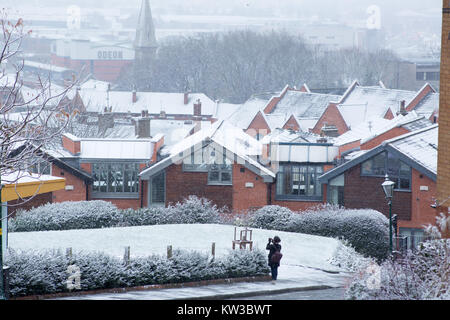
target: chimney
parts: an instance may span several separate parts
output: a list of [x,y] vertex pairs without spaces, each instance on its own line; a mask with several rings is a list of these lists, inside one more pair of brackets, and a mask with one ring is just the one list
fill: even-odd
[[137,93],[135,87],[132,92],[132,103],[136,103],[137,101]]
[[141,117],[138,118],[135,122],[135,135],[139,138],[149,138],[151,137],[150,132],[150,118],[148,115],[148,111],[146,110],[142,110],[141,113]]
[[194,103],[194,116],[201,116],[202,114],[201,107],[201,103],[200,99],[197,99],[197,103]]
[[189,101],[189,91],[186,90],[184,93],[184,105],[187,105]]
[[114,126],[114,115],[111,111],[110,113],[110,108],[105,107],[104,112],[99,114],[98,115],[98,131],[99,133],[103,133],[109,128],[113,128]]
[[158,158],[158,153],[160,149],[164,146],[164,135],[162,134],[157,134],[156,136],[152,138],[151,142],[153,145],[153,150],[152,154],[151,163],[153,163],[157,162]]
[[64,149],[68,151],[73,155],[79,155],[79,154],[81,150],[81,143],[79,138],[71,134],[67,133],[66,133],[62,135],[62,144]]
[[401,115],[400,114],[404,116],[408,114],[408,111],[407,111],[405,106],[406,102],[407,101],[403,100],[401,101],[400,102],[399,112],[398,110],[397,115]]

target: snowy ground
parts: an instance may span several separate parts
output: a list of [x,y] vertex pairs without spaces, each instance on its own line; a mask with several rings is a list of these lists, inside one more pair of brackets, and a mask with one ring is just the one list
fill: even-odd
[[[258,294],[271,292],[278,293],[315,287],[344,287],[352,275],[330,264],[328,260],[333,257],[340,246],[340,241],[331,238],[302,234],[257,229],[253,229],[254,248],[265,250],[268,238],[277,235],[281,238],[283,257],[276,286],[268,282],[255,282],[226,284],[187,288],[177,288],[143,291],[133,291],[125,293],[96,294],[63,298],[61,299],[142,300],[177,299],[191,299],[219,297],[253,296]],[[9,233],[9,246],[14,249],[34,250],[54,248],[64,249],[70,247],[75,251],[101,251],[119,257],[123,257],[125,246],[131,246],[131,256],[157,254],[166,254],[167,246],[172,245],[173,249],[181,249],[210,252],[212,242],[216,242],[216,255],[220,256],[228,253],[231,249],[234,232],[234,226],[224,225],[167,225],[115,228],[58,231]],[[336,299],[344,298],[337,295]]]
[[[234,226],[226,225],[198,224],[188,225],[163,225],[132,227],[59,231],[33,232],[9,233],[9,247],[15,249],[39,249],[60,248],[64,250],[69,247],[75,251],[101,251],[119,257],[123,257],[125,247],[130,246],[131,256],[143,256],[153,254],[166,254],[167,246],[172,245],[173,249],[182,249],[206,252],[211,252],[211,246],[214,241],[216,245],[216,255],[220,256],[226,254],[231,250],[232,240],[234,236]],[[265,250],[268,238],[277,235],[281,238],[281,242],[283,255],[282,266],[300,266],[330,270],[338,270],[327,261],[334,255],[339,244],[338,240],[324,237],[294,233],[273,231],[269,230],[253,229],[253,247]]]

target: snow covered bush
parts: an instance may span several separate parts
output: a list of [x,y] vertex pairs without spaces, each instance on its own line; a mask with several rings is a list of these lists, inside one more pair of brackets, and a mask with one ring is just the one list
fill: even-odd
[[221,211],[210,201],[206,199],[191,196],[182,202],[166,208],[162,207],[157,207],[136,209],[128,209],[120,210],[109,202],[100,200],[72,202],[67,202],[48,204],[26,211],[19,211],[15,218],[10,219],[8,228],[10,232],[46,231],[53,230],[85,229],[98,228],[168,224],[216,223],[220,223],[222,219]]
[[245,224],[251,227],[309,234],[344,239],[358,252],[367,256],[374,257],[380,260],[386,258],[389,248],[389,225],[388,220],[384,215],[377,211],[369,209],[346,209],[331,205],[327,204],[318,206],[303,212],[293,212],[287,208],[273,205],[264,207],[254,212],[249,214],[245,220]]
[[138,226],[150,225],[167,224],[169,220],[166,208],[162,207],[152,207],[150,208],[128,209],[121,210],[121,218],[120,222],[115,226],[119,227]]
[[[89,290],[120,287],[126,287],[156,284],[175,283],[204,280],[250,276],[265,275],[269,273],[264,252],[256,250],[252,251],[243,250],[231,251],[226,256],[214,259],[210,255],[191,251],[174,250],[172,258],[168,259],[164,256],[156,255],[145,257],[132,257],[127,264],[121,259],[102,253],[74,253],[71,257],[57,250],[39,251],[25,251],[17,252],[9,249],[6,261],[6,265],[10,266],[10,292],[12,297],[63,292],[67,292],[73,290]],[[74,273],[71,267],[77,269],[79,282],[74,278]],[[74,287],[68,286],[68,284],[76,285]]]
[[376,263],[375,259],[365,257],[360,254],[353,248],[349,242],[345,240],[341,240],[333,256],[329,260],[330,264],[334,265],[350,272],[356,272],[362,270],[375,263]]
[[259,209],[250,214],[248,218],[247,223],[251,226],[255,228],[260,228],[278,230],[282,231],[287,230],[293,218],[294,213],[290,209],[276,205],[270,205]]
[[176,224],[210,223],[217,223],[221,222],[221,213],[217,207],[209,200],[205,198],[199,198],[195,196],[190,196],[182,201],[184,202],[179,202],[174,205],[167,208],[167,216],[169,220],[169,223]]
[[450,289],[450,239],[440,239],[427,241],[420,245],[416,251],[408,251],[403,257],[396,259],[387,259],[381,265],[373,269],[378,269],[376,273],[365,270],[361,270],[358,276],[350,284],[346,291],[346,299],[371,300],[418,300],[439,299],[448,300]]
[[293,220],[288,231],[313,234],[328,237],[344,239],[358,252],[364,255],[376,258],[380,260],[387,258],[389,247],[389,226],[388,219],[380,212],[370,209],[346,209],[326,204],[304,212],[300,212]]
[[8,228],[10,232],[42,231],[53,230],[85,229],[92,228],[100,228],[113,226],[118,224],[120,220],[120,210],[109,202],[98,200],[93,201],[87,201],[51,203],[26,211],[18,211],[16,217],[9,220]]

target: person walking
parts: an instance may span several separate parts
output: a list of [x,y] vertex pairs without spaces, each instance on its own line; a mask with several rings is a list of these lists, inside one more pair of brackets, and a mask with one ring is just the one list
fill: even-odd
[[271,238],[268,239],[268,243],[265,250],[269,250],[268,259],[268,264],[271,269],[272,283],[274,284],[277,279],[278,273],[278,268],[280,265],[280,260],[282,256],[281,251],[281,244],[280,246],[281,239],[277,236],[276,235],[273,239]]

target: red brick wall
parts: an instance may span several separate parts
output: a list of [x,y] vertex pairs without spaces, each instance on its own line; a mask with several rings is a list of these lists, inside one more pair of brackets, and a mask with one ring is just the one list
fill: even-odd
[[258,133],[264,135],[266,135],[271,132],[270,128],[266,121],[262,115],[259,111],[255,116],[253,120],[251,122],[246,131],[246,133],[255,138]]
[[291,116],[285,124],[284,123],[283,129],[289,129],[297,131],[301,130],[300,129],[299,125],[296,119],[292,116]]
[[289,87],[285,87],[284,89],[278,97],[272,97],[264,109],[264,113],[267,114],[271,113],[278,103],[284,96],[289,89],[290,91],[290,88]]
[[394,119],[394,116],[390,107],[385,114],[383,118],[386,119],[390,120]]
[[207,184],[208,173],[204,172],[183,172],[182,165],[173,164],[166,169],[166,206],[177,202],[181,202],[190,195],[195,195],[199,197],[204,197],[210,200],[219,207],[226,206],[231,209],[233,205],[233,186],[211,186]]
[[[412,217],[411,221],[403,221],[399,222],[399,227],[412,228],[422,228],[423,225],[430,224],[435,224],[436,210],[430,206],[433,202],[433,198],[437,197],[436,196],[437,190],[436,182],[425,176],[421,174],[417,170],[412,169]],[[421,185],[423,187],[428,187],[428,190],[420,190]]]
[[74,155],[80,152],[80,141],[73,141],[69,138],[64,135],[62,137],[62,141],[63,147],[73,155]]
[[376,147],[380,145],[386,140],[388,140],[399,136],[411,132],[406,129],[401,127],[396,127],[370,140],[365,142],[360,146],[361,150],[369,150]]
[[[52,203],[52,193],[50,192],[48,193],[38,194],[28,201],[25,201],[29,198],[26,198],[24,203],[24,200],[17,200],[9,201],[8,204],[8,216],[11,217],[15,217],[16,212],[21,209],[25,210],[29,210],[34,207],[38,207],[44,205],[48,203]],[[20,204],[17,206],[15,205]]]
[[[382,177],[365,177],[360,175],[362,166],[358,165],[350,169],[345,174],[344,199],[344,207],[352,209],[357,209],[370,208],[381,212],[387,216],[389,216],[389,207],[381,186],[384,180]],[[397,214],[399,220],[411,220],[412,200],[412,193],[408,192],[394,191],[394,194],[392,204],[392,214]]]
[[351,142],[347,144],[343,145],[339,147],[339,158],[341,157],[344,152],[360,147],[360,140],[356,140],[358,141]]
[[66,189],[55,191],[53,193],[53,202],[76,201],[82,201],[86,200],[86,188],[85,184],[83,180],[73,175],[69,172],[60,168],[54,164],[52,164],[52,175],[58,177],[62,177],[66,179],[65,187],[72,186],[75,188],[72,190],[64,190]]
[[110,202],[120,209],[126,209],[130,208],[132,209],[136,209],[140,208],[140,199],[119,199],[101,198],[96,198],[91,200],[101,200],[105,201]]
[[334,125],[337,127],[339,135],[341,135],[349,130],[346,124],[335,103],[330,103],[318,121],[313,129],[311,130],[313,133],[320,134],[321,130],[325,123],[329,125]]
[[[237,213],[240,212],[244,212],[250,209],[254,209],[262,207],[268,204],[268,188],[266,183],[264,183],[263,178],[257,175],[248,169],[241,165],[235,164],[233,167],[233,212]],[[246,183],[252,183],[254,187],[245,187]]]
[[417,95],[406,107],[407,112],[408,111],[412,111],[416,107],[419,102],[431,92],[435,92],[431,86],[430,85],[426,85]]

